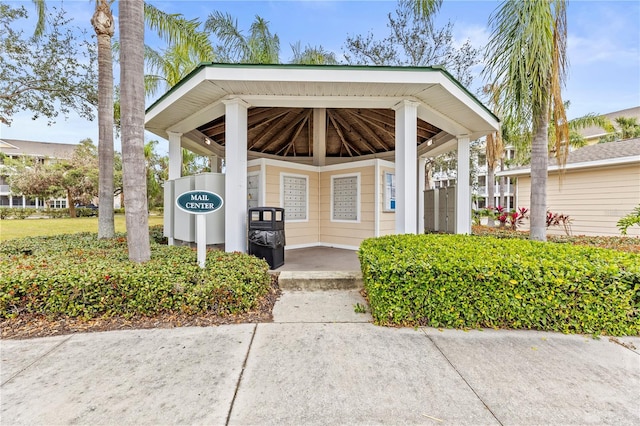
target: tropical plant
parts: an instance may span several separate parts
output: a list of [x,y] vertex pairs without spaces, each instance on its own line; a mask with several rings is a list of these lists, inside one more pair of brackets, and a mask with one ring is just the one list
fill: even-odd
[[546,241],[546,196],[548,157],[548,131],[550,122],[554,122],[556,147],[555,154],[559,164],[563,167],[568,153],[569,131],[561,93],[566,77],[566,2],[562,0],[544,1],[540,0],[524,1],[503,1],[499,8],[490,16],[491,36],[487,49],[487,64],[485,76],[501,88],[500,98],[503,111],[531,132],[531,205],[530,218],[531,224],[530,239]]
[[299,41],[295,44],[291,45],[293,56],[292,60],[290,62],[294,64],[321,65],[334,65],[339,63],[333,52],[326,51],[322,46],[315,46],[307,45],[303,50]]
[[122,148],[123,152],[123,185],[126,209],[125,213],[129,259],[134,262],[147,262],[150,258],[150,243],[148,231],[148,214],[145,165],[144,158],[144,112],[145,108],[144,75],[144,4],[142,0],[127,0],[119,3],[119,21],[121,52],[120,71]]
[[250,28],[249,35],[245,35],[238,27],[237,21],[229,14],[216,11],[209,15],[204,25],[205,31],[209,31],[215,35],[220,43],[216,48],[216,55],[221,62],[238,63],[265,64],[275,64],[279,63],[280,40],[277,34],[272,34],[268,26],[269,22],[256,15],[255,19]]
[[603,143],[640,137],[640,125],[637,121],[637,117],[618,117],[614,120],[619,129],[618,131],[612,126],[607,130],[611,133],[600,138],[599,143]]
[[617,223],[617,227],[619,228],[622,235],[627,235],[627,231],[629,227],[636,225],[640,226],[640,205],[636,206],[632,212],[620,219]]

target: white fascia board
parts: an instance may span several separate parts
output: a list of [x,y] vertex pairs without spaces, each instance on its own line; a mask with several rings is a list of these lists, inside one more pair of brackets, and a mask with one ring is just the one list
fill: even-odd
[[224,115],[226,110],[223,102],[219,100],[186,118],[167,129],[168,132],[186,133],[196,128]]
[[[625,165],[639,163],[640,165],[640,156],[631,156],[626,157],[584,162],[567,164],[564,168],[564,170],[570,170],[590,168]],[[500,172],[496,172],[496,176],[521,176],[528,175],[532,172],[530,168],[524,169],[508,170]],[[560,167],[557,165],[548,166],[548,172],[560,171]]]
[[303,69],[299,68],[291,69],[275,67],[271,68],[248,68],[244,69],[239,67],[205,67],[206,79],[211,80],[270,82],[299,82],[320,83],[324,82],[337,83],[379,83],[418,84],[422,85],[436,83],[443,74],[438,70],[426,71],[382,70],[373,68],[365,69]]
[[485,122],[488,123],[492,130],[497,131],[500,129],[500,124],[498,120],[489,113],[486,109],[481,106],[457,85],[443,75],[440,75],[441,79],[440,84],[452,95],[462,102]]
[[154,119],[158,115],[170,107],[179,99],[199,85],[201,83],[206,80],[206,68],[201,70],[195,75],[191,77],[183,84],[158,104],[153,106],[145,115],[145,124]]

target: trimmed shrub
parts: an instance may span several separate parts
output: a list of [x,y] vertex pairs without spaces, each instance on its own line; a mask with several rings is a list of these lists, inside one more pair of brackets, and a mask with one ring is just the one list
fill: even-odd
[[590,247],[545,243],[524,240],[458,235],[433,235],[396,235],[366,240],[361,244],[359,253],[365,288],[377,324],[465,328],[478,328],[482,327],[547,330],[568,333],[583,333],[617,335],[640,335],[640,255]]
[[239,253],[209,252],[205,269],[198,267],[196,252],[188,247],[166,246],[153,244],[151,261],[140,264],[129,262],[125,236],[99,240],[93,232],[72,235],[19,239],[7,241],[0,244],[0,314],[1,318],[14,317],[23,313],[90,318],[120,315],[126,317],[176,312],[194,314],[207,311],[220,315],[241,313],[257,307],[260,300],[269,290],[271,280],[266,262],[255,257]]
[[0,207],[0,220],[5,219],[10,219],[13,215],[13,211],[12,213],[13,208],[5,207]]
[[38,211],[37,210],[33,208],[14,208],[13,216],[17,219],[25,219],[34,214]]
[[154,225],[149,227],[150,235],[150,240],[156,243],[165,245],[168,244],[168,238],[164,236],[164,226],[162,225]]

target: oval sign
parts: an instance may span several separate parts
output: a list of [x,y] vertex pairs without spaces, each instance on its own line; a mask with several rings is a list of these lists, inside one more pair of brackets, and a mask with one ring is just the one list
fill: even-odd
[[187,213],[196,214],[208,214],[220,209],[223,205],[223,199],[217,194],[209,191],[197,190],[196,190],[183,193],[176,198],[176,206]]

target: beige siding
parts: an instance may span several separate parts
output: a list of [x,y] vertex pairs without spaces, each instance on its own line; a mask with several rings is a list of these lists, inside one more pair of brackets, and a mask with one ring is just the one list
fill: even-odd
[[395,234],[395,212],[384,212],[384,195],[385,187],[384,176],[385,172],[395,173],[395,168],[385,167],[379,167],[380,172],[379,181],[379,205],[380,217],[379,234],[380,236],[392,234]]
[[309,245],[313,245],[319,242],[318,187],[319,172],[301,170],[293,168],[281,167],[270,165],[266,165],[266,199],[265,206],[273,206],[282,207],[280,195],[281,193],[281,173],[294,175],[307,176],[308,180],[308,210],[307,212],[308,220],[304,222],[294,222],[287,220],[286,211],[285,212],[285,226],[286,242],[287,246]]
[[[636,164],[626,166],[593,168],[577,170],[566,170],[561,186],[558,182],[557,174],[550,174],[547,187],[547,204],[550,211],[554,213],[562,213],[568,215],[572,220],[571,225],[572,235],[613,236],[619,236],[620,232],[616,225],[618,220],[632,211],[634,207],[640,204],[640,167]],[[529,208],[531,177],[520,177],[517,184],[518,198],[517,205]],[[640,236],[640,227],[628,229],[628,236]],[[558,227],[548,229],[550,234],[564,234],[563,230]]]
[[[363,167],[357,167],[332,171],[325,171],[321,173],[320,182],[320,241],[324,243],[357,247],[364,239],[375,236],[375,213],[374,209],[375,201],[375,165]],[[332,221],[331,202],[331,192],[332,176],[356,174],[360,173],[360,216],[358,222],[340,222]]]

